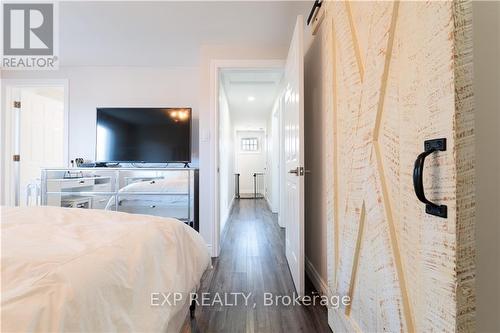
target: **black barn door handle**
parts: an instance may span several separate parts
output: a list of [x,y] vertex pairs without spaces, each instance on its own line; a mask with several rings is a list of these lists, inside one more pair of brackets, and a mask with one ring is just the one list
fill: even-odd
[[426,198],[424,190],[423,181],[423,175],[425,158],[434,152],[439,151],[446,151],[446,138],[440,138],[442,139],[426,140],[424,143],[424,152],[419,155],[416,160],[414,165],[413,178],[414,189],[417,197],[420,201],[426,204],[426,213],[440,217],[447,218],[447,205],[439,205],[432,202]]

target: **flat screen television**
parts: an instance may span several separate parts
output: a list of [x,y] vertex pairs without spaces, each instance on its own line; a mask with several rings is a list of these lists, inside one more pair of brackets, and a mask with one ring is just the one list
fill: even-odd
[[161,163],[191,163],[191,108],[97,108],[96,162]]

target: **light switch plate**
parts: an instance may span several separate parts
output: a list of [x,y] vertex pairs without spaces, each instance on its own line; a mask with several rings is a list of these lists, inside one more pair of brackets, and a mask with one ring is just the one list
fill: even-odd
[[210,140],[210,134],[209,130],[203,129],[202,131],[201,129],[200,141],[203,142],[209,142]]

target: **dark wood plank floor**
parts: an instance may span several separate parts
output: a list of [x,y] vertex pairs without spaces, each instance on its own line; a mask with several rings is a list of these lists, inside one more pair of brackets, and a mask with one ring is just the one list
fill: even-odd
[[[293,296],[295,290],[285,256],[284,230],[278,226],[276,214],[272,214],[264,200],[237,200],[234,206],[227,224],[219,258],[213,259],[213,268],[206,272],[199,293],[205,292],[212,296],[218,292],[223,298],[225,293],[242,292],[251,294],[246,306],[243,297],[238,297],[238,306],[197,306],[195,319],[185,324],[182,332],[274,332],[331,332],[328,326],[326,308],[319,305],[313,306],[264,306],[264,293]],[[310,282],[306,280],[306,292],[311,295],[314,291]]]

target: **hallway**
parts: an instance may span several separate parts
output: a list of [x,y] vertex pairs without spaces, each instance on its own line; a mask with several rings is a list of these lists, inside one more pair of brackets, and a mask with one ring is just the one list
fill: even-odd
[[[293,295],[295,290],[285,257],[284,230],[278,226],[276,214],[271,213],[264,199],[255,200],[236,200],[225,230],[220,256],[213,261],[213,269],[205,273],[200,292],[219,293],[223,299],[225,293],[233,293],[240,292],[251,295],[246,307],[241,297],[237,306],[197,306],[195,319],[191,321],[191,328],[186,327],[183,332],[313,332],[330,332],[327,322],[327,309],[319,305],[304,306],[264,305],[264,293],[271,293],[275,296],[280,295]],[[313,286],[306,280],[306,292],[311,295]]]

